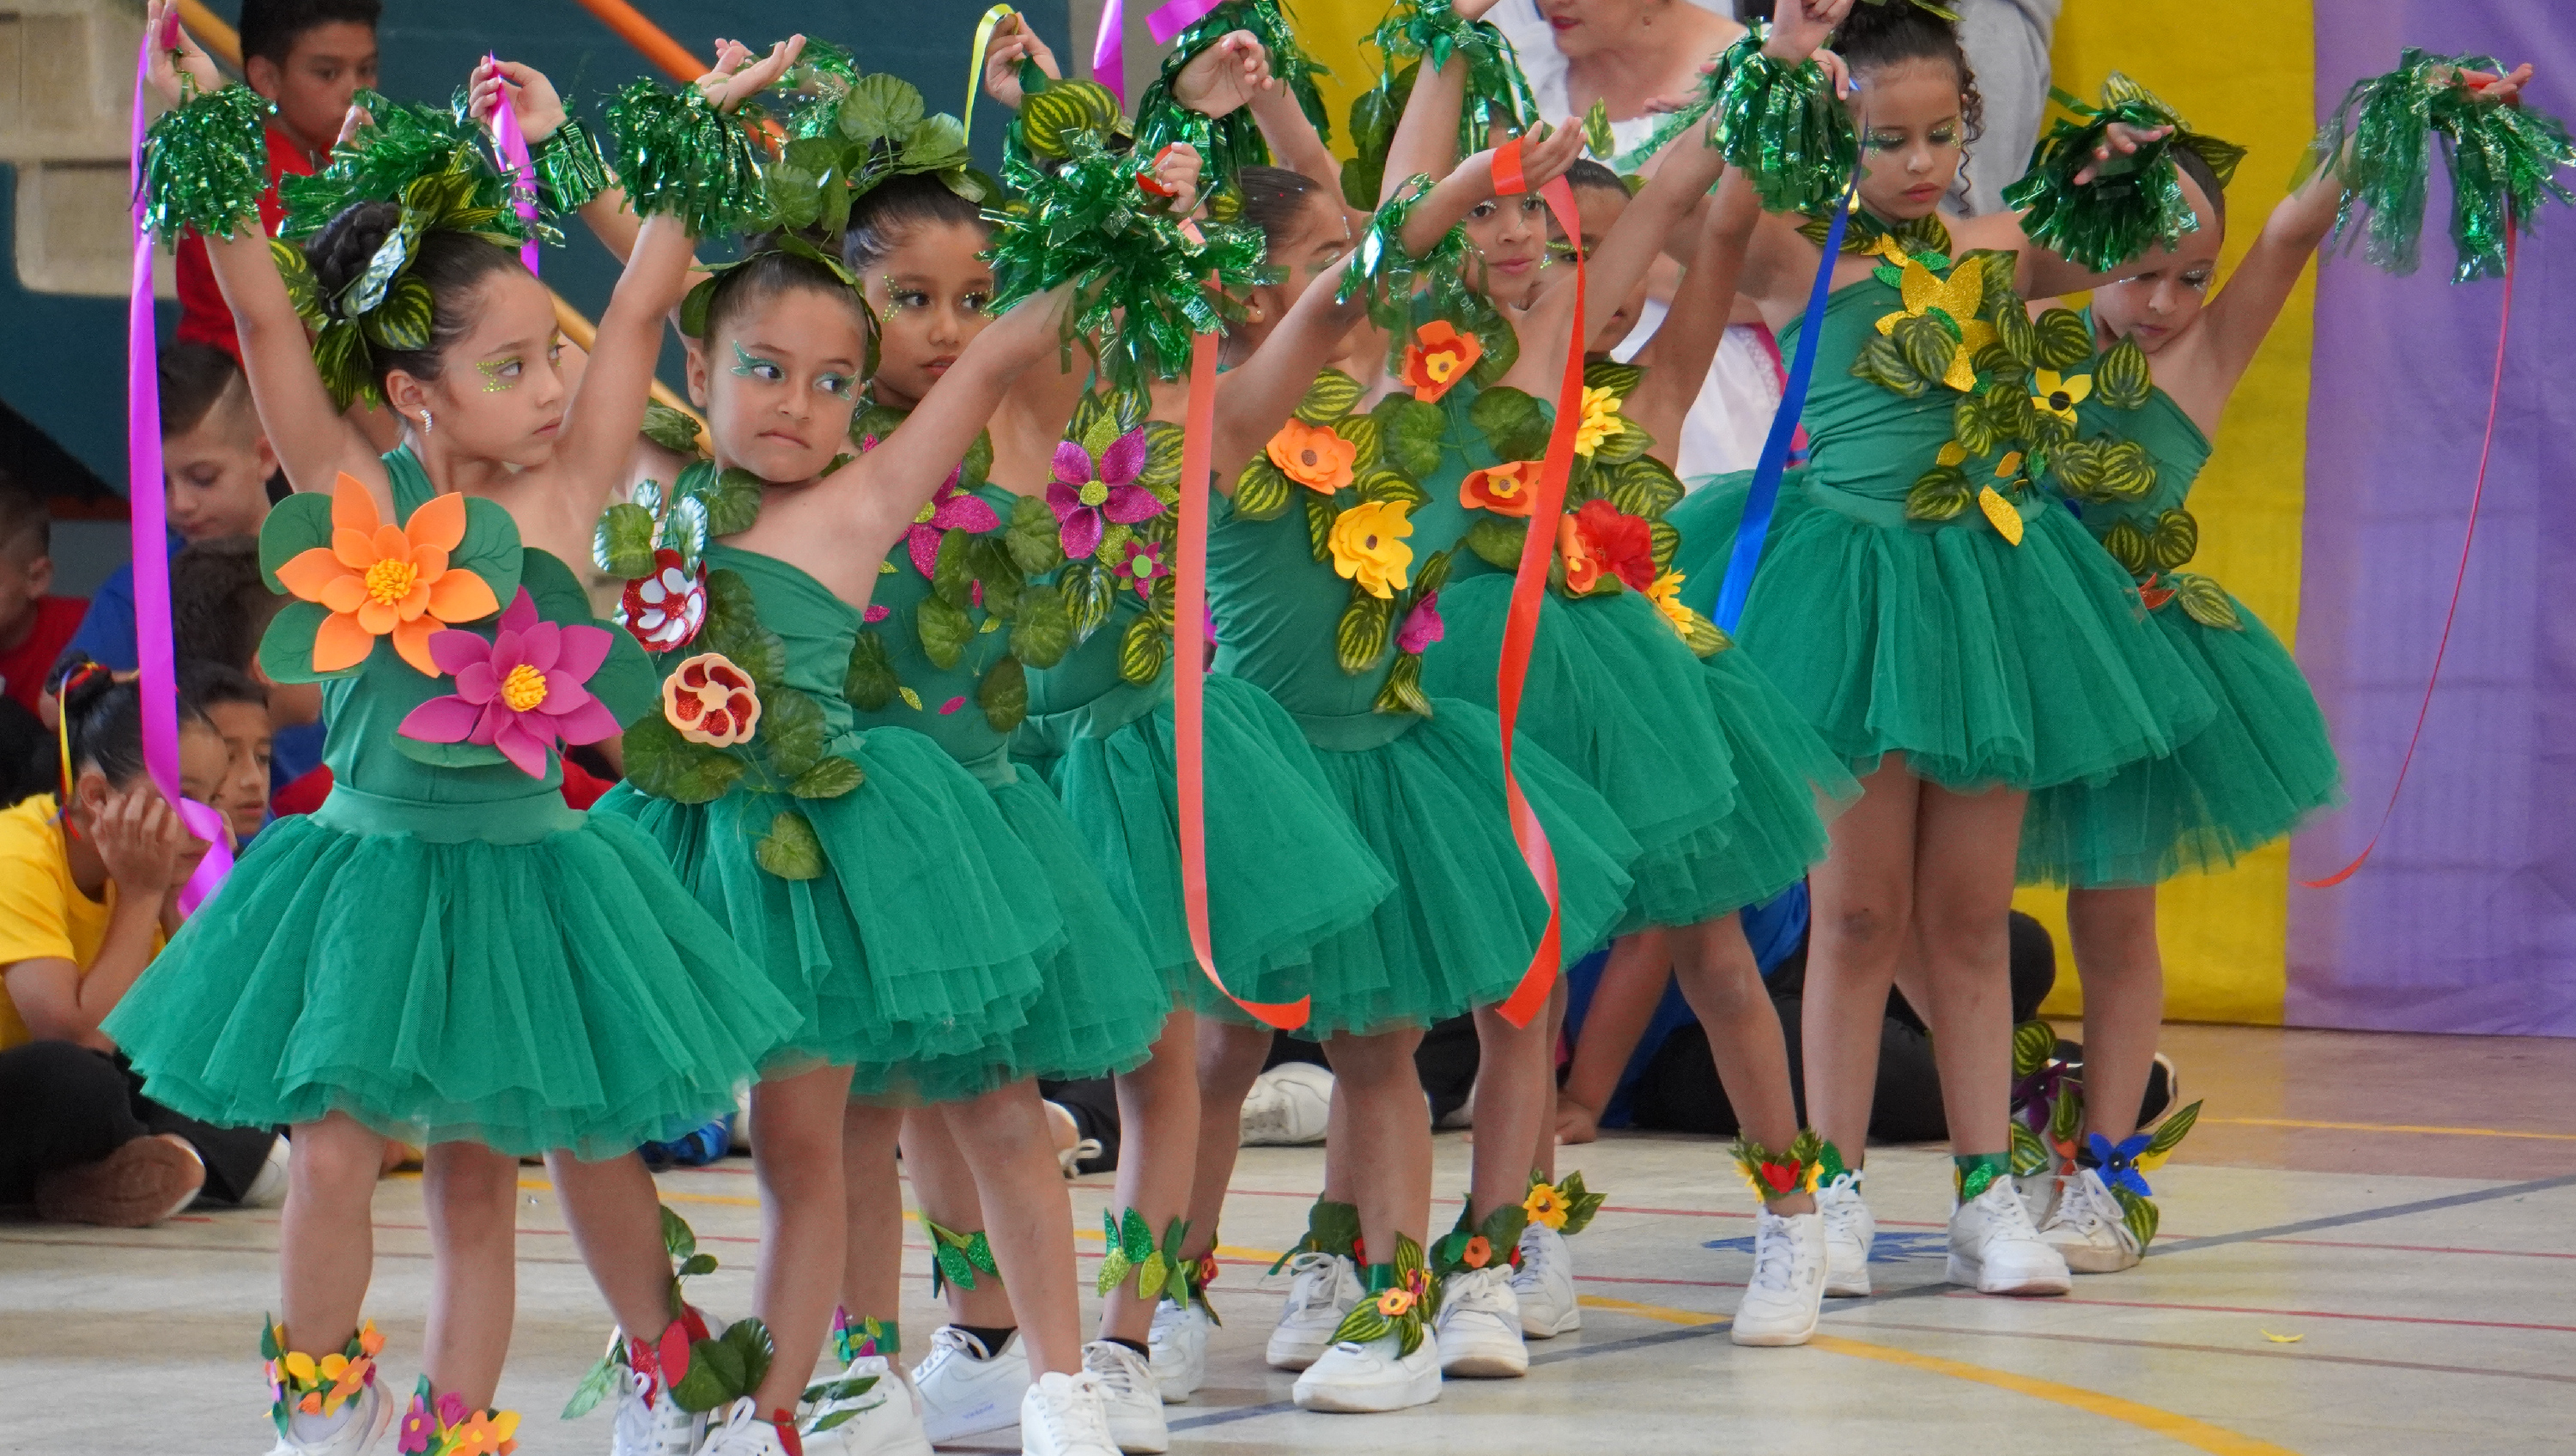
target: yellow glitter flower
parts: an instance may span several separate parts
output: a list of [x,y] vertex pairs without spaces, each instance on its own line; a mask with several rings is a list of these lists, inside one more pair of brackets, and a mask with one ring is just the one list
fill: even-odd
[[2078,423],[2076,406],[2088,398],[2092,388],[2091,375],[2061,376],[2052,370],[2034,370],[2031,402],[2034,408],[2051,414],[2070,424]]
[[1611,388],[1586,386],[1583,391],[1582,410],[1574,447],[1577,455],[1591,457],[1603,441],[1620,433],[1623,427],[1620,396]]
[[1893,335],[1896,324],[1905,318],[1925,316],[1936,310],[1947,317],[1960,333],[1942,383],[1963,393],[1975,387],[1974,359],[1979,350],[1999,339],[1993,324],[1975,317],[1983,301],[1985,270],[1980,266],[1956,266],[1947,278],[1937,276],[1919,262],[1908,260],[1899,281],[1904,309],[1878,318],[1876,328],[1883,335]]

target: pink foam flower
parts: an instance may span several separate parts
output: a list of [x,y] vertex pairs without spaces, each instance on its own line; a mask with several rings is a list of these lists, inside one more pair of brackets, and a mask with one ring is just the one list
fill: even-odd
[[440,672],[455,679],[456,692],[425,701],[406,716],[396,731],[419,742],[467,742],[494,747],[511,763],[534,778],[546,774],[549,751],[565,744],[589,744],[615,736],[620,728],[613,714],[584,686],[605,661],[614,640],[606,629],[585,625],[565,625],[541,620],[528,592],[522,587],[499,618],[495,635],[488,641],[472,631],[448,629],[433,634],[427,647]]
[[960,489],[962,469],[954,471],[917,513],[914,522],[907,528],[907,545],[913,565],[925,579],[934,576],[939,548],[949,531],[962,530],[979,533],[997,529],[1001,521],[993,507],[974,495]]
[[1149,459],[1145,432],[1141,426],[1113,440],[1096,458],[1078,441],[1066,440],[1057,444],[1046,499],[1059,519],[1061,545],[1068,559],[1089,559],[1105,536],[1106,523],[1135,524],[1159,515],[1165,507],[1148,489],[1136,483]]

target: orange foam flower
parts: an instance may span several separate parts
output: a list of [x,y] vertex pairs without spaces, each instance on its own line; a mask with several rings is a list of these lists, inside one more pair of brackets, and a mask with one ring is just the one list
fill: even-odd
[[1479,1234],[1471,1237],[1464,1247],[1461,1256],[1461,1262],[1472,1271],[1485,1268],[1492,1259],[1492,1246],[1486,1235]]
[[1413,390],[1418,402],[1436,402],[1462,380],[1483,355],[1481,341],[1473,334],[1462,334],[1446,321],[1433,319],[1416,331],[1415,342],[1406,346],[1398,378]]
[[1357,444],[1343,439],[1328,425],[1310,425],[1292,418],[1267,443],[1267,457],[1289,478],[1310,489],[1327,494],[1352,483],[1357,452]]
[[314,670],[328,673],[363,663],[378,637],[390,636],[401,658],[426,676],[442,676],[426,645],[433,632],[495,615],[501,607],[492,589],[475,571],[448,566],[449,554],[462,542],[468,521],[465,497],[454,494],[435,495],[400,526],[383,523],[366,486],[344,472],[338,477],[332,500],[333,545],[304,550],[278,569],[277,577],[296,598],[324,605],[331,612],[317,631],[313,652]]
[[1543,461],[1517,461],[1470,472],[1460,484],[1460,502],[1464,507],[1484,509],[1501,516],[1525,518],[1532,513],[1537,485]]

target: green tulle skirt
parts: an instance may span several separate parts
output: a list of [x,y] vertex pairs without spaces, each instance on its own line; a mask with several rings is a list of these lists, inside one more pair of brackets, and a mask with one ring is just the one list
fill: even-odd
[[[1313,750],[1288,714],[1262,690],[1238,678],[1205,678],[1202,751],[1211,941],[1217,967],[1231,992],[1252,1001],[1276,1000],[1266,977],[1305,963],[1314,944],[1360,923],[1393,887],[1391,878],[1332,799]],[[1207,1011],[1225,1000],[1201,970],[1188,935],[1182,902],[1172,709],[1167,701],[1101,735],[1082,730],[1079,711],[1027,723],[1013,744],[1022,769],[1040,769],[1064,806],[1086,851],[1177,1005]]]
[[[1722,824],[1735,808],[1738,786],[1727,739],[1715,721],[1696,660],[1648,601],[1632,593],[1573,601],[1545,593],[1519,711],[1519,729],[1594,788],[1638,845],[1629,902],[1617,928],[1622,933],[1652,925],[1692,925],[1736,907],[1721,901],[1730,850]],[[1497,704],[1497,671],[1513,582],[1509,576],[1489,572],[1454,581],[1439,597],[1445,636],[1423,658],[1423,689],[1434,696],[1464,699],[1491,711]]]
[[[1317,944],[1306,965],[1269,977],[1276,999],[1313,998],[1306,1036],[1423,1026],[1508,997],[1527,969],[1546,923],[1546,904],[1513,842],[1501,786],[1499,725],[1492,712],[1460,699],[1435,699],[1433,718],[1372,714],[1306,725],[1331,796],[1393,877],[1394,889],[1361,924]],[[1515,752],[1516,777],[1548,834],[1555,856],[1560,890],[1562,959],[1567,965],[1606,938],[1624,915],[1636,845],[1601,796],[1524,734]]]
[[2214,721],[2170,756],[2129,765],[2103,785],[2065,785],[2032,795],[2021,835],[2021,881],[2087,887],[2154,884],[2182,873],[2225,869],[2240,856],[2292,832],[2306,817],[2339,801],[2340,769],[2323,716],[2309,685],[2289,651],[2253,613],[2237,603],[2243,630],[2212,629],[2195,622],[2175,603],[2149,614],[2151,628],[2171,643],[2219,707]]
[[1733,809],[1715,828],[1728,849],[1701,891],[1714,903],[1732,909],[1769,900],[1800,881],[1827,854],[1827,820],[1858,799],[1861,788],[1843,763],[1743,649],[1731,646],[1700,662],[1703,684],[1715,704],[1717,720],[1726,737],[1738,784]]
[[991,804],[1036,864],[1036,879],[1023,882],[1023,892],[1051,905],[1064,934],[1052,954],[1041,959],[1041,985],[1018,1028],[968,1053],[909,1061],[874,1084],[864,1077],[854,1079],[853,1093],[935,1103],[962,1100],[1032,1077],[1071,1080],[1108,1076],[1135,1068],[1145,1062],[1171,1008],[1171,997],[1139,941],[1127,913],[1112,896],[1061,805],[1035,774],[1023,771],[991,791]]
[[299,815],[266,828],[218,895],[189,920],[105,1024],[145,1075],[148,1096],[189,1116],[228,1127],[307,1123],[338,1111],[383,1134],[411,1142],[472,1141],[515,1156],[568,1148],[589,1159],[627,1153],[643,1141],[674,1137],[732,1109],[735,1088],[796,1027],[797,1013],[674,878],[661,850],[631,823],[603,815],[527,843],[433,843],[406,833],[354,833]]
[[[988,790],[929,738],[892,727],[842,737],[831,750],[862,769],[861,785],[837,798],[796,801],[741,791],[695,806],[647,796],[622,783],[599,802],[597,813],[628,816],[658,843],[683,882],[801,1013],[801,1020],[764,1065],[789,1072],[819,1062],[855,1067],[861,1085],[882,1088],[904,1063],[972,1054],[1022,1031],[1044,983],[1046,963],[1064,943],[1064,925],[1052,898],[1027,888],[1044,882],[1039,863],[995,808]],[[790,808],[808,818],[821,847],[825,873],[814,879],[788,881],[759,868],[753,849],[779,813]]]
[[[2216,710],[2196,676],[2162,634],[2146,628],[2133,583],[2068,513],[2052,508],[2031,518],[2017,547],[1981,522],[1930,529],[1868,523],[1807,495],[1800,470],[1785,479],[1737,641],[1837,755],[1856,772],[1868,773],[1889,753],[1903,754],[1914,775],[1956,790],[2033,789],[2106,779],[2129,763],[2169,754],[2208,723]],[[1708,612],[1723,581],[1750,476],[1722,477],[1686,498],[1668,518],[1683,531],[1684,600]]]

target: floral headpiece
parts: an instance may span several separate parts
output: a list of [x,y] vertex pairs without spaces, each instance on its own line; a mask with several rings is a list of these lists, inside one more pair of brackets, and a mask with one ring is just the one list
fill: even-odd
[[980,203],[994,192],[990,180],[974,169],[963,123],[947,113],[930,114],[919,89],[891,74],[859,74],[845,52],[827,44],[810,42],[788,82],[801,96],[790,106],[785,122],[788,138],[779,161],[767,171],[768,195],[778,226],[840,236],[855,200],[893,177],[911,174],[933,175],[961,198]]

